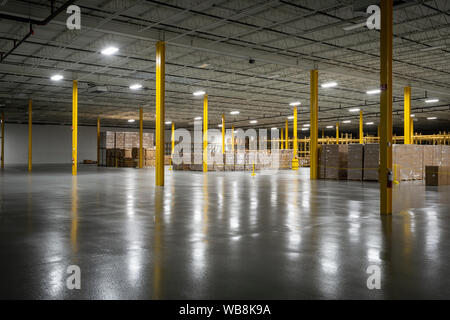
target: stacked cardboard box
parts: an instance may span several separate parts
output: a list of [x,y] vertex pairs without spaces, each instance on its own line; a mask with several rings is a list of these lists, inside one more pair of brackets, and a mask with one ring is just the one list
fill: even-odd
[[320,145],[318,149],[319,168],[319,179],[325,179],[325,156],[326,154],[324,150],[325,145]]
[[379,177],[379,144],[364,144],[364,174],[363,179],[366,181],[378,181]]
[[397,179],[404,181],[405,180],[423,180],[423,146],[410,144],[412,145],[393,145],[393,163],[397,168]]
[[426,179],[425,179],[427,187],[428,186],[432,186],[449,185],[450,183],[450,167],[446,166],[426,166],[425,169],[426,175]]
[[323,145],[323,152],[325,153],[324,157],[325,167],[325,179],[334,179],[338,180],[347,179],[348,155],[348,145]]
[[348,147],[348,180],[352,180],[363,181],[363,169],[364,149],[364,145],[360,144],[349,144]]

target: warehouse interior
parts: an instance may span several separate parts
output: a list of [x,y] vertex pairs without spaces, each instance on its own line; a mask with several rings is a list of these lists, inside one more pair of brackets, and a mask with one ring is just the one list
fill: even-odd
[[[0,2],[0,102],[1,124],[0,213],[0,299],[444,299],[450,295],[450,169],[450,2],[445,0],[418,1],[258,0],[71,0],[8,0]],[[73,289],[67,283],[70,265],[81,269],[81,287]],[[370,286],[372,270],[380,270],[379,286]]]

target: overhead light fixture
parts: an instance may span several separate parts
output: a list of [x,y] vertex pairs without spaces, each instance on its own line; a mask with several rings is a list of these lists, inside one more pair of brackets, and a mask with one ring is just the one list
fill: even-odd
[[310,127],[310,124],[304,124],[303,127]]
[[443,45],[441,46],[429,47],[420,49],[421,52],[433,51],[435,50],[447,48],[445,47],[447,46]]
[[306,131],[310,129],[306,127],[301,129],[303,130],[301,131]]
[[172,124],[172,121],[166,121],[165,124],[168,125]]
[[346,120],[342,122],[345,124],[351,123],[351,120]]
[[137,90],[142,88],[142,85],[140,84],[134,84],[129,87],[131,90]]
[[333,129],[335,127],[331,126],[327,126],[326,128],[329,129]]
[[202,117],[195,117],[194,120],[202,120]]
[[291,102],[289,105],[294,107],[297,106],[301,105],[301,102],[297,101],[295,102]]
[[201,96],[206,94],[206,92],[204,91],[197,91],[192,94],[195,96]]
[[200,65],[199,64],[198,68],[205,68],[209,66],[209,64],[205,63]]
[[427,117],[427,120],[435,120],[438,118],[436,117]]
[[439,99],[429,99],[425,100],[425,103],[434,103],[439,102]]
[[129,119],[128,122],[130,123],[134,123],[135,121],[135,119]]
[[120,50],[116,47],[111,47],[113,46],[109,47],[108,47],[102,50],[101,53],[104,55],[112,55],[118,52]]
[[352,108],[348,110],[350,111],[348,112],[357,112],[361,110],[358,108]]
[[410,117],[415,117],[415,114],[411,114],[413,115],[410,115]]
[[231,111],[230,114],[232,115],[236,115],[240,114],[240,111]]
[[375,90],[370,90],[366,92],[367,94],[372,95],[381,93],[381,90],[379,89],[373,89]]
[[349,25],[349,26],[343,28],[344,31],[349,31],[360,28],[366,26],[366,22],[364,22],[362,23]]
[[373,122],[367,122],[366,125],[373,125],[375,123]]
[[335,82],[328,82],[330,83],[325,83],[320,86],[323,88],[329,88],[336,87],[337,85],[337,83]]
[[219,125],[217,126],[221,128],[222,126],[222,124],[217,124]]
[[252,120],[251,119],[250,124],[255,124],[259,122],[256,120]]
[[51,76],[50,80],[51,79],[53,81],[59,81],[63,79],[64,77],[62,75],[58,74]]
[[289,116],[286,118],[290,120],[294,119],[294,116]]

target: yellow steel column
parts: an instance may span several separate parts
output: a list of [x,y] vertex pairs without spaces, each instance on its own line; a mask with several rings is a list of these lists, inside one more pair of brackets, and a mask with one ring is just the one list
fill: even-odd
[[4,112],[2,112],[1,115],[1,169],[5,168],[4,167],[4,149],[5,131],[5,119]]
[[410,117],[410,140],[411,144],[414,144],[414,122],[412,117]]
[[362,144],[364,143],[363,130],[363,112],[361,109],[360,114],[359,131],[359,143]]
[[297,127],[298,120],[297,115],[297,107],[294,107],[294,111],[293,130],[293,152],[292,169],[294,170],[298,170],[299,163],[298,158],[298,150]]
[[222,116],[222,154],[225,154],[225,117],[223,113]]
[[310,179],[315,180],[318,176],[318,125],[318,70],[311,70],[310,73],[310,129]]
[[289,141],[288,126],[288,120],[286,120],[285,125],[285,149],[289,149]]
[[164,186],[164,153],[165,143],[164,139],[165,131],[165,42],[159,40],[156,44],[156,133],[155,131],[156,139],[156,186]]
[[139,111],[139,168],[142,169],[143,167],[143,108],[141,107]]
[[339,122],[337,122],[336,125],[336,144],[339,144]]
[[206,93],[204,97],[203,119],[203,168],[203,172],[207,172],[208,171],[207,164],[207,155],[208,137],[207,133],[208,129],[208,97]]
[[97,120],[97,166],[100,166],[100,128],[100,117],[98,117]]
[[409,87],[405,87],[404,90],[404,144],[411,144],[411,133],[410,131],[411,127],[410,122],[411,118],[410,113],[411,115],[411,88]]
[[280,138],[281,142],[281,150],[285,149],[284,148],[284,132],[282,128],[281,129],[281,140]]
[[385,215],[392,214],[392,182],[393,178],[392,171],[392,56],[393,22],[393,0],[381,0],[381,27],[380,50],[380,83],[381,87],[380,106],[380,168],[379,172],[380,190],[380,214]]
[[72,114],[72,175],[77,175],[77,151],[78,145],[77,147],[78,137],[78,81],[74,79],[73,84],[73,91]]

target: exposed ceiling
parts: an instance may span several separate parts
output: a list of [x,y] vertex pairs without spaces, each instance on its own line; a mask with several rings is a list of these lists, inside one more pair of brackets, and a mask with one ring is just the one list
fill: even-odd
[[[104,125],[128,126],[127,119],[137,118],[139,107],[144,107],[145,126],[154,127],[155,97],[155,43],[159,40],[166,40],[166,120],[174,120],[178,126],[191,126],[194,117],[202,115],[202,99],[191,95],[195,90],[204,89],[209,95],[209,121],[212,127],[219,123],[222,112],[226,115],[227,126],[249,127],[249,120],[258,120],[256,127],[281,126],[292,112],[289,102],[300,101],[300,125],[309,121],[309,70],[319,68],[319,83],[338,82],[337,88],[319,89],[319,128],[334,125],[336,121],[353,120],[351,124],[340,124],[343,129],[357,128],[359,114],[349,112],[349,108],[362,108],[366,122],[378,123],[379,96],[366,94],[367,90],[379,88],[379,31],[361,27],[348,30],[349,26],[361,24],[366,20],[366,14],[360,10],[368,1],[309,0],[305,1],[281,0],[238,1],[204,0],[153,1],[149,0],[81,0],[74,3],[81,8],[81,30],[69,30],[65,24],[69,15],[63,12],[45,26],[33,25],[34,34],[30,36],[0,63],[0,109],[5,111],[7,122],[27,122],[27,99],[33,98],[33,121],[40,123],[71,124],[72,79],[79,79],[79,124],[94,125],[99,115]],[[415,128],[450,128],[450,0],[429,1],[395,1],[394,16],[394,125],[401,128],[403,119],[403,86],[412,86],[412,111],[416,115]],[[51,1],[21,1],[1,0],[0,13],[38,20],[43,20],[51,14]],[[0,19],[0,51],[7,52],[29,32],[29,23]],[[120,52],[112,56],[101,55],[100,50],[111,45],[118,47]],[[64,74],[64,81],[54,82],[49,78],[56,73]],[[142,84],[144,89],[133,91],[128,87],[136,82]],[[107,86],[108,92],[96,92],[91,86]],[[425,97],[438,98],[439,102],[431,104],[424,103]],[[238,117],[229,115],[232,110],[240,110]],[[59,8],[66,1],[55,1],[55,8]],[[438,120],[426,120],[433,115]]]

